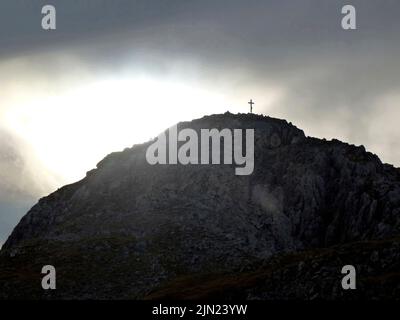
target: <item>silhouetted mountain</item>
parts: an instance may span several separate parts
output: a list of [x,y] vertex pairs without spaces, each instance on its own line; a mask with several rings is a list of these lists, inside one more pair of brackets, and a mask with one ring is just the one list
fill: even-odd
[[[359,147],[335,140],[329,141],[306,137],[302,131],[286,121],[250,114],[235,114],[225,113],[178,124],[178,129],[191,128],[197,130],[208,128],[255,129],[255,162],[253,175],[235,176],[235,165],[149,165],[144,157],[150,142],[108,155],[81,181],[64,187],[42,199],[24,216],[3,247],[0,258],[0,298],[103,298],[107,299],[134,298],[182,298],[215,297],[259,299],[303,298],[307,299],[400,298],[400,170],[381,162],[377,156]],[[358,290],[344,291],[341,287],[341,267],[351,263],[357,268]],[[45,291],[40,286],[42,265],[55,265],[57,272],[57,290]]]

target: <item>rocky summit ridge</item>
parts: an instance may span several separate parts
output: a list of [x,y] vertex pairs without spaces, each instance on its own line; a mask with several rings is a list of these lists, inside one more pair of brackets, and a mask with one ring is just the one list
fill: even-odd
[[[38,202],[22,219],[0,251],[0,298],[132,299],[180,297],[178,293],[188,291],[186,297],[218,297],[255,299],[316,298],[400,298],[400,170],[382,162],[362,146],[355,146],[335,140],[329,141],[304,136],[304,132],[286,121],[258,115],[225,113],[178,124],[178,129],[191,128],[197,131],[206,128],[255,129],[254,150],[254,172],[247,176],[236,176],[232,165],[151,165],[146,162],[145,155],[149,142],[108,155],[80,181],[63,187]],[[354,264],[360,272],[360,285],[363,290],[351,295],[340,290],[341,266],[345,264]],[[57,270],[57,290],[44,291],[40,285],[42,265],[54,265]]]

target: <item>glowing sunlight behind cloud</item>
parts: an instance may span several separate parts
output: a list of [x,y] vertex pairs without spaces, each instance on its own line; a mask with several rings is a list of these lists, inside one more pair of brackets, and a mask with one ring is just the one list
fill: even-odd
[[141,143],[150,139],[168,127],[179,121],[200,117],[205,114],[226,111],[229,102],[222,95],[170,80],[166,81],[140,76],[136,78],[108,78],[55,94],[33,95],[29,100],[27,90],[23,91],[26,99],[9,107],[3,119],[8,129],[15,133],[32,147],[36,156],[52,175],[60,177],[62,183],[70,183],[80,178],[108,153],[129,147],[136,143]]

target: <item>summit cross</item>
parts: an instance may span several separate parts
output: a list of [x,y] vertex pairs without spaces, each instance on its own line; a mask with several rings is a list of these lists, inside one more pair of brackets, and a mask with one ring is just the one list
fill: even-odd
[[251,98],[250,101],[248,103],[250,106],[250,113],[252,113],[253,105],[255,104],[252,100]]

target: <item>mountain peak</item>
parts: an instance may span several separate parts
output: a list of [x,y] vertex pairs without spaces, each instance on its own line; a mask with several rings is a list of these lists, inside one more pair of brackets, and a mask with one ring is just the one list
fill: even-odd
[[[108,155],[81,181],[64,187],[42,199],[25,215],[2,248],[0,264],[13,267],[17,273],[27,267],[33,269],[42,263],[58,265],[63,275],[63,290],[56,290],[52,297],[65,298],[77,297],[110,298],[144,297],[147,293],[179,277],[193,274],[224,273],[235,272],[283,254],[345,245],[350,243],[395,237],[400,234],[400,176],[398,170],[381,163],[378,158],[364,149],[335,140],[329,141],[305,137],[304,132],[287,121],[254,114],[237,114],[225,113],[179,123],[178,130],[189,128],[197,132],[203,129],[254,129],[254,170],[250,175],[235,176],[233,164],[183,165],[151,165],[146,160],[146,151],[154,140]],[[21,284],[12,276],[2,280],[9,289],[7,295],[18,297],[22,285],[39,297],[43,292],[34,290],[34,281]],[[91,286],[74,288],[77,277]],[[94,274],[77,275],[78,269],[94,270]]]

